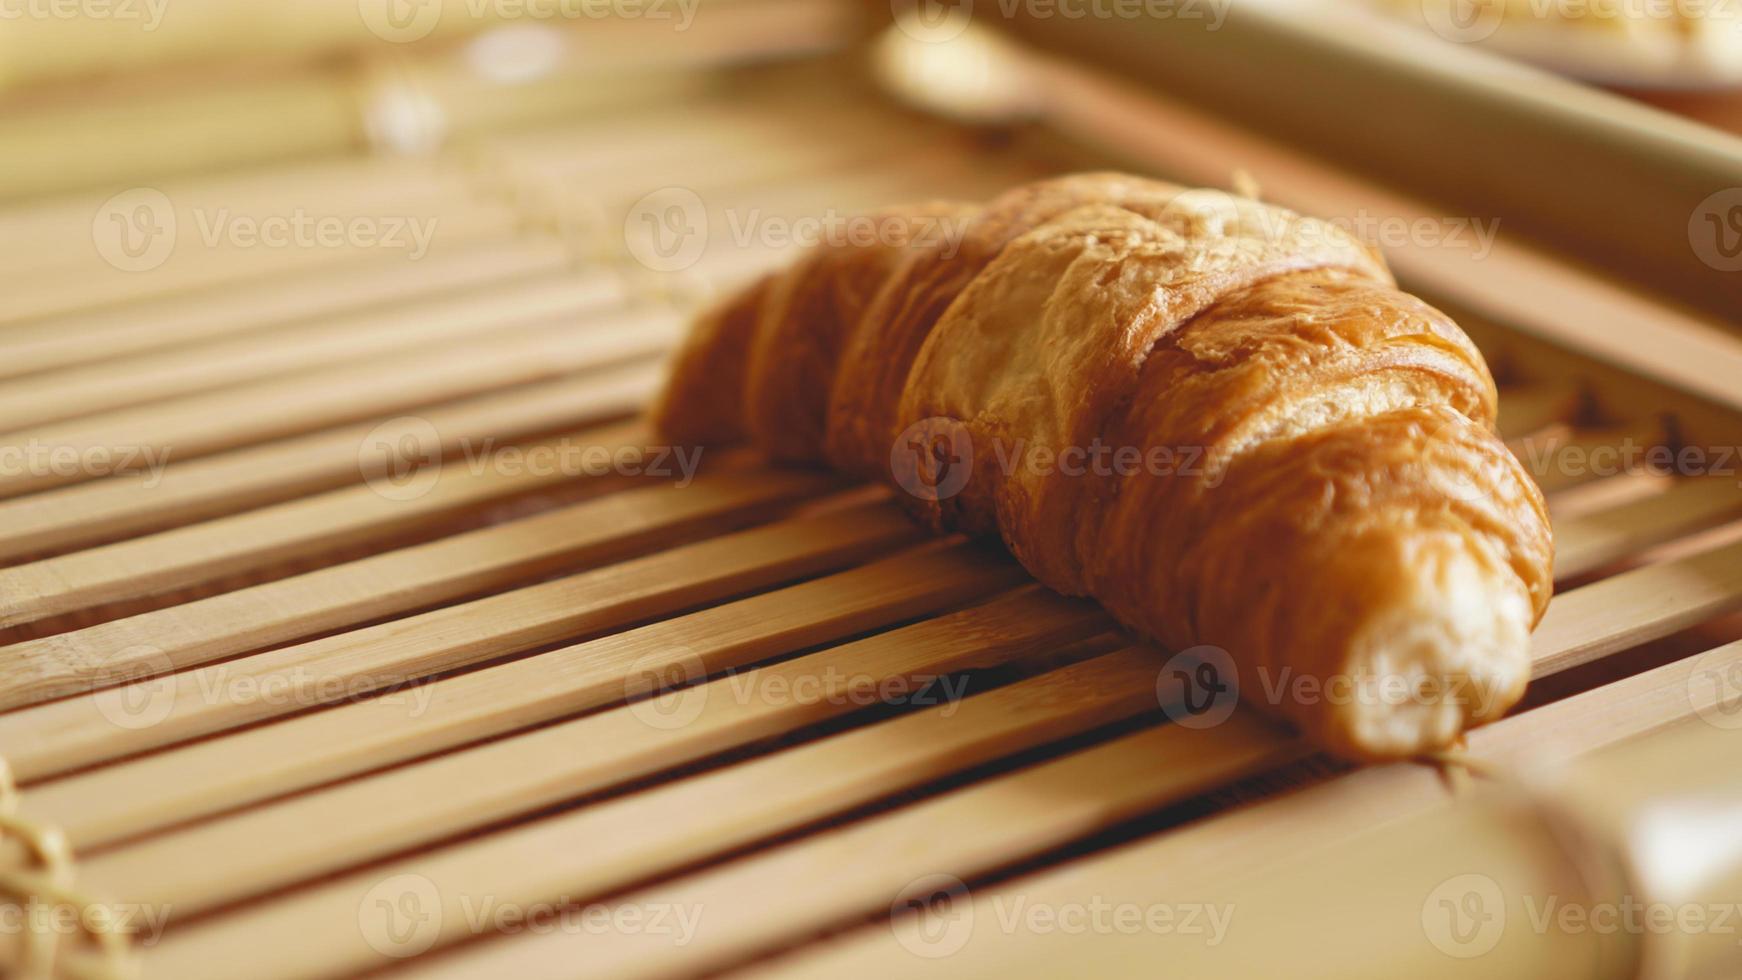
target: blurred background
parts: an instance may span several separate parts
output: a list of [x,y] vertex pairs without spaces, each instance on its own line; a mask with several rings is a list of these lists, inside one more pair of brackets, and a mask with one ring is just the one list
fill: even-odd
[[[6,218],[10,320],[49,312],[80,276],[82,302],[113,288],[134,296],[191,275],[184,207],[199,206],[175,193],[193,175],[243,175],[282,165],[299,176],[270,184],[339,222],[355,199],[400,217],[451,209],[433,247],[538,228],[609,259],[635,258],[617,227],[643,194],[698,183],[688,166],[721,187],[831,167],[858,168],[875,183],[879,154],[917,166],[961,164],[949,143],[999,141],[1129,143],[1145,125],[1106,86],[1127,82],[1194,115],[1256,131],[1457,214],[1489,219],[1721,313],[1738,298],[1730,271],[1688,261],[1690,235],[1713,237],[1709,251],[1728,252],[1742,218],[1717,192],[1734,185],[1737,141],[1719,134],[1742,126],[1742,22],[1731,0],[1003,0],[984,2],[809,0],[310,0],[290,6],[199,0],[7,0],[0,36],[0,200],[32,206]],[[206,279],[334,256],[380,257],[387,249],[310,244],[241,248],[206,221]],[[148,253],[112,261],[94,253],[128,228],[138,243],[172,216],[184,219]],[[889,199],[892,191],[870,187],[838,208]],[[976,166],[1021,166],[1012,155],[987,153]],[[108,201],[107,221],[72,220]],[[1254,155],[1221,167],[1262,171]]]

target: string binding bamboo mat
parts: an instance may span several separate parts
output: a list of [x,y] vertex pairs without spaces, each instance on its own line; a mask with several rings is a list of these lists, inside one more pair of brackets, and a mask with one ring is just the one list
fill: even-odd
[[[0,212],[8,304],[0,347],[0,442],[13,464],[0,474],[0,828],[7,850],[0,886],[20,909],[66,909],[73,927],[5,931],[0,956],[23,975],[225,977],[675,976],[778,966],[839,948],[838,972],[880,972],[889,961],[851,951],[857,936],[896,934],[916,970],[938,948],[899,930],[961,887],[983,896],[1071,880],[1081,895],[1154,872],[1158,856],[1230,877],[1448,802],[1457,790],[1428,765],[1345,771],[1238,707],[1202,725],[1157,687],[1180,662],[1121,637],[1098,609],[1039,590],[996,548],[924,538],[881,492],[723,452],[690,457],[652,444],[637,415],[690,306],[785,254],[777,227],[906,198],[987,196],[1014,182],[1083,162],[1083,147],[1030,138],[1000,145],[879,105],[845,119],[826,99],[774,86],[756,96],[496,135],[435,160],[335,160],[174,182],[149,199],[67,198]],[[1467,280],[1408,250],[1397,265],[1468,322],[1502,377],[1503,432],[1548,492],[1557,530],[1559,593],[1532,642],[1538,682],[1524,709],[1469,739],[1472,765],[1575,758],[1660,730],[1729,724],[1742,673],[1742,489],[1734,478],[1661,472],[1652,451],[1742,444],[1742,417],[1697,393],[1559,346],[1506,279],[1550,260],[1515,248]],[[266,224],[312,202],[329,215],[433,228],[417,257],[351,239],[260,250],[230,231],[201,238],[217,212]],[[1132,127],[1116,152],[1201,183],[1218,151],[1260,164],[1270,194],[1327,200],[1331,183],[1278,148],[1198,142],[1165,158]],[[41,235],[92,227],[91,213],[176,225],[167,253],[45,251]],[[1553,267],[1542,292],[1597,289]],[[1611,316],[1674,316],[1635,297]],[[1154,107],[1155,127],[1207,126]]]

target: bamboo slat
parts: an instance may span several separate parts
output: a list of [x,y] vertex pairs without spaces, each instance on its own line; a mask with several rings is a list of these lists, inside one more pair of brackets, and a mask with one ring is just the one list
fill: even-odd
[[1581,587],[1556,597],[1531,638],[1534,670],[1538,676],[1581,665],[1742,607],[1742,541],[1671,561],[1643,567]]
[[652,365],[630,365],[458,400],[421,410],[420,417],[427,427],[410,418],[358,424],[181,462],[172,461],[149,489],[127,481],[93,481],[0,502],[0,562],[44,551],[60,551],[233,512],[358,481],[371,475],[359,462],[366,445],[410,447],[412,459],[440,459],[492,439],[510,440],[628,414],[654,390],[660,372]]
[[[574,637],[622,628],[640,620],[828,570],[912,539],[912,530],[894,514],[856,511],[773,525],[670,550],[536,585],[155,680],[1,715],[10,764],[23,781],[301,710]],[[987,579],[1010,578],[1008,570],[981,557],[982,575],[970,578],[977,564],[964,553],[895,558],[756,600],[750,600],[654,627],[651,643],[664,633],[686,636],[704,623],[735,623],[765,607],[783,612],[794,630],[813,630],[825,638],[862,621],[874,624],[959,594],[985,588]],[[321,715],[320,731],[335,730],[341,718],[381,711],[379,701],[351,705],[351,713]],[[883,596],[863,594],[901,572],[916,576]],[[830,607],[794,609],[789,606],[813,595],[836,600]],[[942,589],[938,597],[923,602],[911,593],[922,584]],[[173,766],[175,756],[156,756],[135,766]],[[935,580],[952,571],[964,574],[963,582],[942,586]],[[635,643],[619,635],[602,639],[607,647]]]
[[152,670],[182,669],[263,647],[485,591],[556,568],[598,562],[751,522],[771,508],[830,486],[819,476],[768,473],[757,479],[728,475],[705,476],[678,494],[661,487],[627,491],[531,517],[388,552],[232,592],[0,648],[0,708],[10,708],[146,677]]
[[[488,346],[446,345],[398,359],[388,371],[375,364],[342,366],[264,382],[239,391],[220,390],[6,434],[0,450],[20,453],[27,464],[0,472],[0,498],[111,475],[148,473],[171,459],[183,459],[474,394],[651,356],[667,348],[681,329],[680,319],[669,313],[639,312],[594,319],[582,325],[564,322],[505,330]],[[37,465],[35,447],[51,447],[58,455],[78,459],[78,466]]]
[[487,345],[499,329],[560,317],[583,317],[623,303],[625,296],[618,276],[559,274],[548,278],[519,280],[502,286],[378,311],[244,335],[234,339],[61,370],[0,383],[0,424],[14,430],[134,405],[349,363],[392,362],[429,345],[457,342]]
[[1650,546],[1660,544],[1742,516],[1742,488],[1729,478],[1695,478],[1680,480],[1664,492],[1596,512],[1579,515],[1558,515],[1555,522],[1556,577],[1570,577],[1589,572]]
[[1667,490],[1674,478],[1651,470],[1643,470],[1595,480],[1573,487],[1559,490],[1547,498],[1548,509],[1551,516],[1556,521],[1588,515],[1640,501]]

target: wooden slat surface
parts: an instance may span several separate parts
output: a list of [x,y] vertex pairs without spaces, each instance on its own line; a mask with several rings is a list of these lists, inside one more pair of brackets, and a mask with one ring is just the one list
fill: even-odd
[[[273,886],[450,835],[480,823],[516,815],[803,727],[875,702],[877,690],[918,690],[926,679],[1051,650],[1107,623],[1103,614],[1082,604],[1035,596],[1032,587],[1024,593],[736,677],[723,678],[669,695],[675,705],[637,703],[444,756],[371,779],[301,796],[210,826],[195,826],[83,864],[82,881],[105,894],[145,896],[191,912]],[[1130,669],[1094,679],[1120,706],[1153,707],[1143,693],[1154,652],[1134,652]],[[800,698],[790,695],[818,677],[830,683]],[[262,838],[276,841],[270,852],[254,846]],[[464,796],[447,792],[452,786],[469,787]]]
[[[340,551],[390,537],[421,524],[436,523],[483,503],[588,476],[578,468],[578,453],[592,451],[614,459],[647,454],[645,431],[637,422],[507,447],[467,460],[421,470],[428,481],[403,485],[374,481],[210,521],[0,570],[0,626],[9,626],[75,610],[204,583],[250,569],[258,570],[331,551]],[[576,469],[510,466],[508,460],[541,453],[554,462],[557,453],[576,453]],[[419,480],[416,470],[405,479]]]
[[552,277],[516,281],[490,289],[367,313],[327,318],[274,331],[253,333],[192,348],[180,348],[31,376],[0,384],[0,417],[10,427],[21,428],[140,403],[256,381],[304,370],[367,360],[391,363],[423,346],[451,338],[468,344],[487,345],[500,327],[583,314],[624,300],[621,281],[615,276],[560,273]]
[[[12,707],[144,677],[152,667],[180,669],[327,630],[439,603],[567,565],[584,564],[698,536],[705,530],[747,522],[775,505],[828,486],[817,476],[759,474],[705,478],[682,495],[658,489],[630,491],[554,511],[220,595],[13,645],[14,659],[0,669],[0,704]],[[609,438],[638,433],[596,433]]]
[[0,561],[47,550],[61,550],[173,526],[363,480],[373,474],[360,464],[369,446],[403,447],[411,458],[441,458],[494,439],[504,441],[629,413],[653,392],[659,372],[650,364],[635,364],[576,375],[420,408],[417,415],[358,423],[240,448],[187,461],[172,459],[148,487],[127,480],[97,480],[0,502]]
[[672,313],[626,313],[583,324],[564,322],[505,330],[487,345],[436,346],[395,360],[391,365],[364,363],[313,371],[261,383],[240,391],[220,390],[6,433],[0,451],[22,453],[27,460],[45,446],[75,458],[75,465],[32,465],[0,471],[0,498],[106,476],[149,475],[150,467],[275,438],[410,409],[462,395],[548,379],[567,373],[633,360],[668,348],[681,325]]

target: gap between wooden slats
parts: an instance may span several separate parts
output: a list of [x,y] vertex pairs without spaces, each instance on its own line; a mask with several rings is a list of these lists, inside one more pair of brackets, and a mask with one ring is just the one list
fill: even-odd
[[296,324],[204,344],[45,373],[0,384],[0,423],[15,429],[332,366],[370,361],[388,366],[427,346],[455,342],[489,345],[500,328],[601,311],[627,301],[621,278],[613,274],[564,272],[396,306],[389,309]]
[[[1082,808],[1081,796],[1111,795],[1101,784],[1077,780],[1077,796],[1063,791],[1034,807],[1016,806],[1008,795],[969,789],[931,805],[931,814],[917,808],[892,818],[842,830],[686,880],[622,897],[621,904],[706,903],[699,941],[677,949],[657,935],[555,935],[498,940],[421,969],[415,961],[402,975],[427,980],[465,975],[505,975],[538,980],[581,961],[617,977],[665,976],[743,956],[860,915],[887,912],[906,887],[925,875],[948,874],[970,881],[1058,841],[1026,842],[1027,826],[1047,823],[1054,809]],[[1301,851],[1449,801],[1443,783],[1428,766],[1397,765],[1364,769],[1306,789],[963,896],[987,922],[1000,922],[994,901],[1044,907],[1082,902],[1085,896],[1143,907],[1205,893],[1210,881],[1259,873]],[[1713,711],[1718,688],[1699,677],[1742,667],[1742,643],[1734,643],[1493,724],[1472,733],[1470,751],[1475,757],[1508,767],[1546,758],[1564,760]],[[1048,975],[1071,961],[1070,947],[1097,937],[984,930],[948,958],[926,961],[901,946],[888,924],[850,932],[742,976]],[[1124,780],[1152,780],[1168,763],[1133,751],[1123,762]],[[1214,757],[1188,743],[1212,740],[1182,733],[1175,765],[1209,766]],[[1001,851],[984,842],[987,837],[1015,842]],[[801,873],[820,866],[832,868],[826,879]],[[1054,764],[1064,769],[1077,757]]]
[[131,355],[235,335],[322,316],[343,315],[530,276],[555,274],[573,262],[566,246],[553,236],[526,236],[518,239],[433,254],[416,263],[384,259],[361,260],[330,268],[304,270],[269,279],[214,287],[97,311],[84,312],[12,325],[0,337],[0,379],[50,370],[119,359]]
[[228,975],[248,954],[259,958],[265,976],[288,977],[365,968],[384,961],[368,942],[374,922],[359,922],[358,899],[377,882],[412,873],[432,882],[440,899],[438,941],[452,942],[468,934],[464,902],[485,893],[502,902],[530,904],[552,894],[591,894],[779,833],[1033,746],[1087,731],[1156,708],[1153,680],[1158,661],[1152,650],[1126,649],[980,695],[655,789],[557,816],[381,868],[356,873],[206,927],[195,926],[144,952],[147,975],[192,977]]
[[[682,319],[671,312],[648,310],[504,330],[487,345],[453,344],[402,357],[390,366],[368,363],[319,370],[259,383],[242,390],[221,390],[7,434],[0,450],[15,448],[29,459],[33,447],[50,447],[58,453],[93,459],[99,454],[138,450],[135,466],[149,465],[142,454],[148,450],[159,464],[298,433],[449,400],[453,398],[653,355],[667,349],[681,332]],[[95,478],[87,467],[32,466],[0,472],[0,498]]]
[[[151,673],[188,668],[233,655],[493,589],[565,566],[600,562],[679,543],[708,530],[727,530],[753,522],[772,509],[834,485],[819,474],[705,475],[678,494],[663,485],[625,491],[548,512],[69,632],[0,647],[0,709],[9,709],[94,688],[142,680]],[[437,495],[440,487],[416,501],[390,501],[364,529],[377,534],[389,520],[439,519],[449,508],[481,500],[478,494],[451,494],[434,507],[411,507]],[[218,541],[250,543],[249,561],[267,558],[252,545],[271,547],[270,525],[257,528],[253,513],[196,528],[218,528]],[[310,510],[320,519],[326,497],[293,504],[293,530],[314,535],[312,543],[323,547],[345,532],[347,520],[303,522]],[[590,433],[589,445],[640,446],[639,427]],[[156,555],[194,554],[194,568],[225,557],[202,553],[195,542],[183,542],[190,550],[152,548]],[[464,490],[504,491],[502,484],[474,479],[448,482]],[[530,486],[580,479],[572,474],[533,480]],[[365,487],[360,493],[384,501]]]
[[[1112,625],[1091,605],[1042,594],[1031,585],[1012,596],[760,669],[683,689],[663,702],[641,701],[263,807],[80,861],[81,885],[99,892],[168,905],[188,915],[246,896],[588,794],[849,713],[869,703],[892,682],[915,691],[931,678],[1044,654]],[[1120,705],[1155,708],[1153,685],[1135,668],[1105,681],[1127,682]],[[1131,659],[1152,674],[1161,656],[1132,652]],[[812,679],[824,685],[813,696],[790,696]],[[257,848],[259,840],[275,841],[270,851]],[[452,786],[467,786],[465,795],[448,792]]]
[[[0,740],[19,779],[27,780],[360,695],[393,685],[583,635],[597,634],[690,607],[840,568],[916,540],[914,528],[886,505],[874,505],[778,523],[672,549],[513,591],[174,675],[0,715]],[[960,547],[891,558],[776,593],[656,624],[649,633],[608,635],[568,657],[584,659],[588,651],[687,637],[709,624],[731,632],[695,641],[764,649],[779,636],[747,637],[760,613],[802,635],[811,630],[820,640],[932,608],[1014,577],[1009,565]],[[315,739],[340,730],[344,719],[380,713],[379,702],[364,701],[299,720]],[[158,755],[106,773],[121,779],[133,766],[173,768],[181,755]],[[237,691],[279,691],[279,697],[235,697]],[[544,654],[538,662],[553,669],[567,658]],[[488,674],[442,691],[488,684]],[[147,804],[156,791],[127,796],[132,804]],[[207,741],[182,752],[208,751],[226,741]],[[940,593],[931,599],[913,593],[926,585]],[[534,678],[529,694],[541,692],[546,680]],[[958,584],[940,580],[946,573],[963,576]],[[289,760],[318,767],[319,758],[295,759]],[[150,710],[140,710],[141,686]],[[340,743],[341,754],[361,748]]]
[[[439,459],[494,440],[511,440],[624,414],[641,406],[655,389],[663,372],[651,362],[582,373],[421,408],[416,417],[361,423],[180,462],[172,460],[149,487],[131,479],[100,480],[0,502],[0,562],[45,551],[60,551],[187,523],[359,481],[369,475],[361,461],[367,446],[411,446],[415,458]],[[435,432],[438,443],[430,446],[429,432]]]

